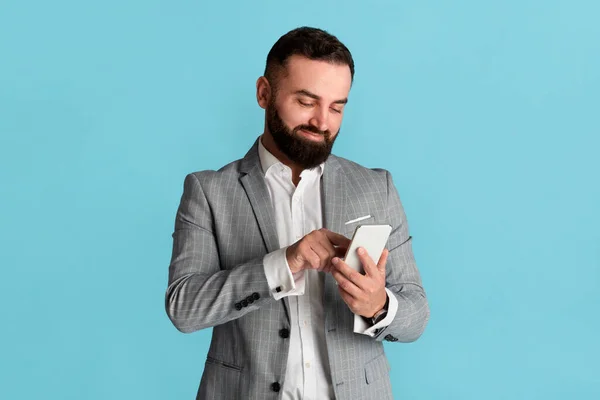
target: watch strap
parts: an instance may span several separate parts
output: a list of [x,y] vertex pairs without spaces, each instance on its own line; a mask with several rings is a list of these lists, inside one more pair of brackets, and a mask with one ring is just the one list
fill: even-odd
[[389,305],[389,297],[386,296],[386,301],[383,308],[376,313],[375,313],[371,319],[371,323],[374,325],[381,321],[382,320],[386,317]]

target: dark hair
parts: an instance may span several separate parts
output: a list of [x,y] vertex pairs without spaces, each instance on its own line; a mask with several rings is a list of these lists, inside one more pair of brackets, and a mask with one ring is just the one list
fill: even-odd
[[317,28],[305,27],[299,27],[287,33],[279,38],[268,53],[264,75],[272,85],[276,85],[277,74],[282,67],[285,67],[288,58],[294,55],[300,55],[313,60],[320,60],[329,62],[334,64],[349,65],[352,81],[354,76],[354,62],[351,54],[347,47],[334,36],[323,30]]

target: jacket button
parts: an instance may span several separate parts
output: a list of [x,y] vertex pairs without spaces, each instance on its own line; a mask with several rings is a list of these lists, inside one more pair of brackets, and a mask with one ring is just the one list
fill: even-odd
[[244,300],[241,301],[241,305],[244,307],[247,307],[248,305],[248,301],[244,299]]
[[285,339],[288,338],[290,333],[288,329],[284,328],[279,331],[279,335],[280,337]]
[[254,300],[258,300],[260,297],[261,296],[257,293],[255,291],[252,295],[252,297]]
[[384,337],[385,340],[393,342],[398,341],[398,339],[397,338],[392,336],[392,335],[389,334]]
[[235,309],[239,311],[240,309],[241,311],[242,307],[241,303],[237,302],[239,303],[235,303]]
[[280,390],[280,384],[277,382],[275,382],[271,384],[271,389],[275,392],[279,392]]
[[248,296],[246,299],[248,303],[252,304],[254,302],[254,298],[252,296]]

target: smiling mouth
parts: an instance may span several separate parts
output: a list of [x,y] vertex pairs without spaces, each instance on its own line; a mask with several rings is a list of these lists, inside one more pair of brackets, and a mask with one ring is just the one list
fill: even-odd
[[324,135],[319,133],[316,133],[305,130],[299,130],[300,134],[301,133],[305,136],[313,140],[324,140]]

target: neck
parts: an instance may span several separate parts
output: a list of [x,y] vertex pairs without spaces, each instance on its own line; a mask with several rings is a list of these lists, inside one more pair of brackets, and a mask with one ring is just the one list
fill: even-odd
[[293,162],[286,156],[283,154],[277,146],[271,134],[270,134],[266,128],[264,133],[261,137],[262,145],[282,163],[287,166],[292,170],[292,181],[296,187],[300,180],[300,175],[303,170],[300,166]]

